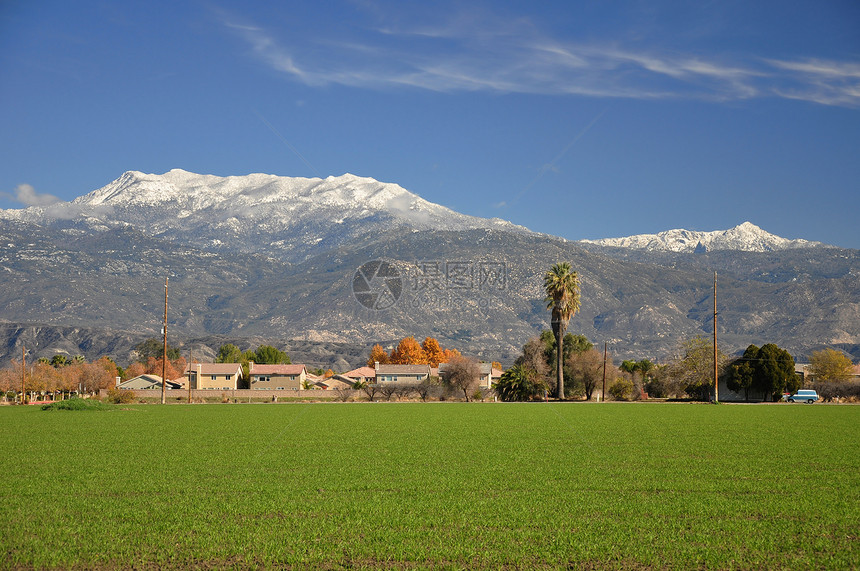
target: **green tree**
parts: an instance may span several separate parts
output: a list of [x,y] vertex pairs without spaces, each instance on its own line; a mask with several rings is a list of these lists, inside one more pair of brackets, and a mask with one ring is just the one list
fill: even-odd
[[556,396],[561,400],[565,399],[564,390],[563,358],[564,354],[564,333],[570,320],[580,308],[580,286],[577,272],[571,270],[569,262],[561,262],[553,265],[544,277],[544,286],[546,307],[551,311],[551,326],[558,348],[557,353],[562,356],[556,360]]
[[518,401],[528,401],[541,397],[547,389],[546,383],[532,370],[521,364],[516,364],[501,375],[500,379],[492,386],[501,400],[509,402]]
[[828,348],[823,350],[813,352],[810,358],[810,364],[808,368],[808,372],[816,382],[823,382],[846,381],[852,376],[852,370],[853,366],[851,360],[842,353],[833,349]]
[[[134,349],[138,354],[138,360],[142,363],[147,363],[150,357],[157,359],[163,358],[164,344],[163,339],[150,338],[136,345]],[[168,360],[177,360],[180,356],[180,350],[167,343],[167,356]]]
[[750,391],[755,384],[756,372],[756,365],[759,353],[759,349],[756,345],[752,344],[747,347],[742,357],[732,362],[728,369],[726,382],[726,386],[731,390],[737,392],[743,391],[745,396],[745,400],[749,400]]
[[219,349],[215,361],[217,363],[238,363],[242,362],[242,352],[236,345],[227,343],[229,344],[223,344]]
[[[565,383],[569,380],[571,373],[568,369],[568,363],[573,356],[591,350],[594,346],[584,335],[568,333],[564,335],[562,346],[563,358],[563,371]],[[557,368],[557,349],[555,336],[551,330],[543,330],[539,338],[544,345],[544,350],[545,360],[550,371],[555,371]]]
[[623,401],[630,400],[633,394],[634,388],[634,384],[632,380],[624,377],[619,377],[614,381],[612,382],[607,390],[608,394],[615,400]]
[[274,347],[267,345],[260,345],[254,353],[254,362],[260,364],[290,364],[291,361],[288,355],[284,352]]
[[785,350],[780,348],[774,344],[766,344],[760,348],[752,344],[747,347],[742,357],[734,361],[726,370],[725,374],[727,387],[734,391],[744,391],[745,399],[749,400],[750,390],[760,392],[766,401],[771,396],[775,401],[783,391],[794,392],[800,385],[800,381],[795,372],[795,363],[793,357]]
[[795,371],[795,362],[792,356],[785,350],[780,348],[774,344],[764,344],[759,351],[759,360],[756,368],[756,386],[763,394],[766,400],[769,394],[776,401],[782,392],[787,391],[792,392],[801,386]]
[[55,354],[50,361],[50,365],[56,368],[64,367],[70,363],[66,356],[59,354]]

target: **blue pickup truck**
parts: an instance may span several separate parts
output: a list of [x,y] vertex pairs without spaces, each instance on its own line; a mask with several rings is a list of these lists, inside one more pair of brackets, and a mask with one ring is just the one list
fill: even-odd
[[790,396],[786,396],[785,399],[788,402],[805,402],[811,404],[819,400],[819,396],[815,390],[798,390],[795,394]]

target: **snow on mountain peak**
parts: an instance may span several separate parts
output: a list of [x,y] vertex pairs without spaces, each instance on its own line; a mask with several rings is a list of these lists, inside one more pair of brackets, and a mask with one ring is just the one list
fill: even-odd
[[731,229],[706,232],[675,229],[653,234],[645,234],[619,238],[609,238],[594,240],[582,240],[581,242],[605,246],[654,251],[697,252],[717,250],[732,250],[762,252],[798,248],[822,246],[823,244],[800,239],[796,240],[785,239],[770,233],[747,221]]
[[129,170],[112,182],[71,202],[54,205],[49,209],[33,207],[16,211],[3,211],[1,215],[37,222],[63,219],[135,226],[148,234],[218,248],[235,247],[244,251],[266,251],[294,257],[308,255],[315,243],[327,247],[368,235],[404,227],[413,230],[448,230],[495,229],[518,232],[531,232],[507,221],[468,216],[428,201],[396,184],[350,174],[320,178],[287,177],[258,173],[240,176],[202,175],[174,168],[161,175]]

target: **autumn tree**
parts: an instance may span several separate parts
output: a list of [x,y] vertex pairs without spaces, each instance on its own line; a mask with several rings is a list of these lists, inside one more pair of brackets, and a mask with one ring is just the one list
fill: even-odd
[[426,337],[422,343],[421,346],[431,367],[438,367],[439,363],[447,361],[445,354],[437,339],[430,337]]
[[[669,365],[668,373],[680,389],[692,398],[700,400],[708,400],[714,383],[714,347],[712,342],[698,336],[682,343],[680,350],[680,356],[675,358]],[[726,357],[719,351],[718,356],[718,368],[725,365]]]
[[448,349],[444,349],[443,354],[444,352],[444,358],[441,362],[445,362],[445,363],[449,362],[454,358],[462,356],[460,352],[456,349],[450,348]]
[[123,376],[123,380],[129,380],[137,377],[146,373],[147,366],[139,361],[133,363],[126,368]]
[[469,402],[469,393],[478,385],[480,378],[480,368],[476,359],[462,356],[456,356],[446,363],[443,379],[444,383],[453,390],[463,392],[465,401]]
[[842,353],[833,349],[828,348],[823,350],[813,352],[810,358],[810,364],[808,368],[808,372],[813,378],[815,382],[822,382],[824,383],[849,380],[853,373],[853,366],[851,360]]
[[428,364],[427,355],[413,336],[403,338],[392,352],[390,358],[390,363],[395,364]]
[[586,400],[591,400],[594,391],[598,384],[603,378],[603,374],[604,358],[602,353],[593,349],[581,352],[572,352],[567,358],[565,362],[566,375],[569,374],[573,382],[571,388],[582,389]]
[[173,360],[168,359],[166,367],[164,367],[162,358],[156,358],[150,357],[147,362],[144,373],[154,375],[161,377],[163,372],[168,380],[173,380],[184,376],[187,367],[187,363],[183,356]]
[[383,347],[379,344],[375,344],[371,349],[369,358],[366,364],[369,367],[374,367],[375,363],[384,364],[388,364],[389,360],[389,356]]

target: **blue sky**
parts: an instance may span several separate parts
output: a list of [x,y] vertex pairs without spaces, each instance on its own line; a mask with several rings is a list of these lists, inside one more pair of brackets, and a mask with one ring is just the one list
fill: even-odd
[[675,2],[377,2],[370,0],[311,2],[145,2],[4,0],[0,6],[0,209],[70,199],[107,184],[128,169],[160,174],[174,168],[224,176],[261,172],[289,176],[361,175],[399,184],[429,200],[471,215],[502,218],[569,239],[612,237],[674,229],[722,230],[748,220],[775,234],[860,249],[860,4],[856,0]]

